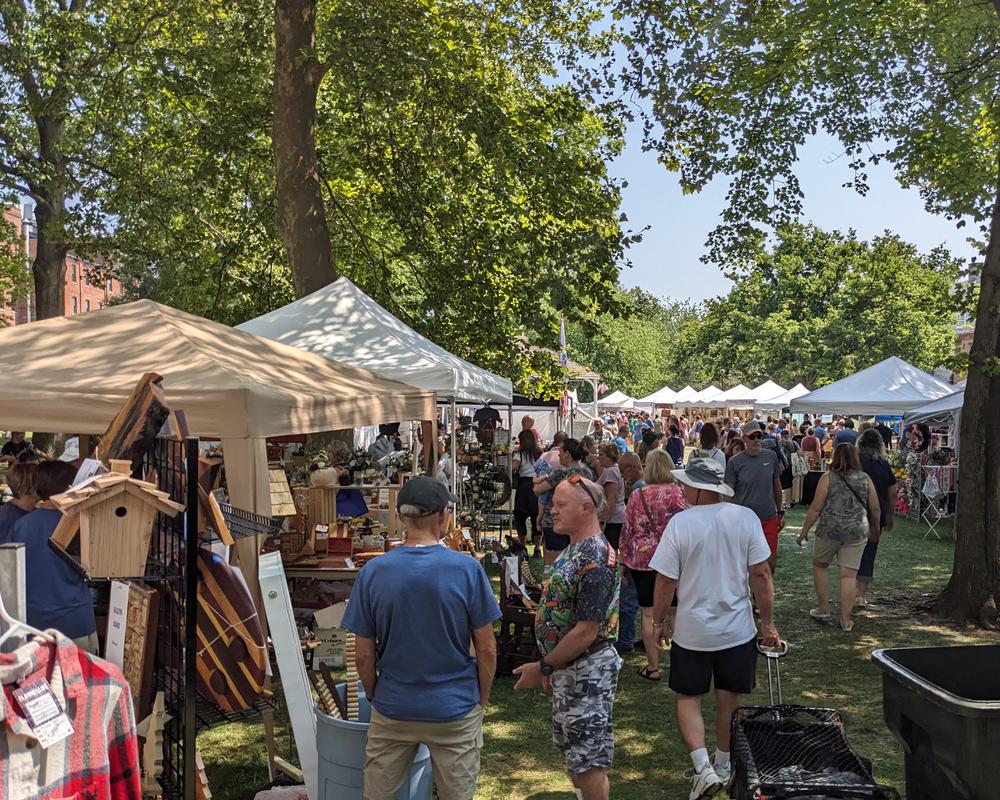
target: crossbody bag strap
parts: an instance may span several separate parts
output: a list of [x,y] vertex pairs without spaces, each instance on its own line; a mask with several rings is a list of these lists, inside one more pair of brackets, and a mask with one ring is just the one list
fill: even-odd
[[848,480],[838,473],[838,476],[844,483],[855,498],[864,508],[867,514],[868,506],[867,498],[862,499],[856,489],[852,486]]
[[652,516],[648,502],[643,493],[643,489],[641,487],[638,492],[641,502],[644,508],[645,513],[651,524],[655,524],[655,521]]

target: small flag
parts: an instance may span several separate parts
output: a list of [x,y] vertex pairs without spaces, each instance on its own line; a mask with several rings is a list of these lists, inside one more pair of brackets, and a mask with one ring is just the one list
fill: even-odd
[[567,344],[566,337],[565,320],[561,317],[560,322],[559,337],[560,351],[559,361],[563,368],[567,368],[568,366]]

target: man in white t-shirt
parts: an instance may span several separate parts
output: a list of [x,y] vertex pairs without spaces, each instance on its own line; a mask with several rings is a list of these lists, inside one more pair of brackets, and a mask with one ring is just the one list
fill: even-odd
[[[749,580],[757,600],[764,647],[777,647],[780,639],[773,623],[773,587],[768,562],[771,553],[756,513],[745,507],[721,501],[734,493],[726,483],[724,469],[713,459],[694,459],[685,470],[674,470],[672,476],[683,485],[689,508],[672,516],[651,560],[650,568],[658,572],[654,597],[653,620],[664,621],[676,593],[678,603],[671,648],[669,685],[677,695],[677,717],[681,735],[689,750],[694,767],[689,800],[712,797],[731,784],[730,720],[742,697],[755,686],[758,635],[747,585]],[[707,751],[701,703],[714,684],[716,700],[716,752],[713,766]],[[666,638],[659,624],[658,639]]]

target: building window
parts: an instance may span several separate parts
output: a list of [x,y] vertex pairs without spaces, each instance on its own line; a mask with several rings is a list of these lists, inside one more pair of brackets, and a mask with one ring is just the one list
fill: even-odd
[[81,269],[81,281],[83,286],[87,286],[87,273],[85,269]]
[[84,310],[88,312],[91,310],[91,304],[89,299],[88,299],[84,301]]
[[78,301],[76,297],[72,297],[72,313],[77,315],[78,311]]
[[107,290],[109,293],[113,291],[113,279],[109,278],[107,281]]
[[72,261],[71,266],[71,283],[77,283],[77,270],[76,263]]

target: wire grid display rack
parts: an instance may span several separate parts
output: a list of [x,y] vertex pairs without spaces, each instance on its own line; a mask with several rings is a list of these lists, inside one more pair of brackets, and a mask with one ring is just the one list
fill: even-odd
[[847,741],[839,713],[835,710],[786,705],[772,706],[739,708],[733,716],[733,749],[736,777],[736,797],[740,800],[754,800],[764,797],[780,800],[796,798],[855,798],[859,800],[899,800],[896,790],[875,784],[869,764],[854,752]]
[[163,729],[164,748],[163,771],[160,782],[165,800],[179,800],[194,796],[196,772],[195,759],[195,692],[196,602],[186,602],[197,595],[197,572],[195,561],[198,544],[198,504],[197,499],[198,441],[195,437],[183,441],[157,439],[152,449],[146,454],[143,466],[143,477],[155,479],[159,489],[168,493],[171,500],[186,504],[185,512],[173,518],[157,513],[147,566],[147,580],[157,580],[160,592],[157,638],[153,668],[156,692],[164,691],[167,720]]

